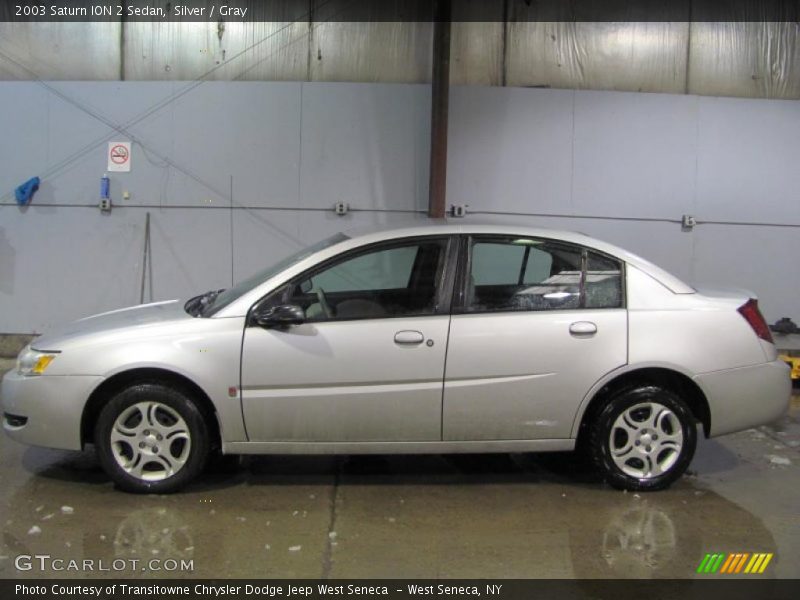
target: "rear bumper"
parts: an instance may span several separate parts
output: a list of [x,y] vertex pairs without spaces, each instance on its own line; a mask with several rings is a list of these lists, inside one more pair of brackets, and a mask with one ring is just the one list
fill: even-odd
[[0,386],[0,408],[3,414],[3,429],[8,436],[20,442],[31,445],[73,450],[81,450],[81,420],[84,407],[89,395],[103,378],[95,376],[52,376],[24,377],[12,371],[5,375]]
[[791,395],[791,386],[790,371],[786,363],[780,360],[753,366],[714,372],[696,376],[694,380],[704,392],[708,401],[711,415],[711,425],[709,438],[747,429],[774,421],[786,413],[789,407]]

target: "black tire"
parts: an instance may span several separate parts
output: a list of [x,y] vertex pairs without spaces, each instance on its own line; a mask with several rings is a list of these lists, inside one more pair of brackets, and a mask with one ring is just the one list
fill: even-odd
[[[94,444],[102,467],[120,489],[133,493],[169,493],[179,490],[203,471],[209,456],[211,445],[208,423],[189,395],[183,391],[158,382],[140,382],[117,393],[101,410],[94,428]],[[119,441],[120,435],[114,429],[118,419],[125,419],[126,415],[131,415],[121,424],[125,432],[148,426],[146,420],[154,424],[155,430],[146,429],[130,436],[130,440],[142,440],[135,443]],[[135,466],[126,470],[119,461],[127,459],[127,454],[131,455],[130,464]],[[177,431],[159,437],[156,442],[155,435],[167,432],[171,427]],[[140,464],[141,477],[131,473],[136,471],[135,464]],[[171,464],[175,472],[167,471],[166,464]],[[112,433],[119,440],[112,443]],[[143,444],[146,450],[136,450]],[[163,475],[156,470],[162,466]],[[149,433],[148,437],[143,437],[143,432]],[[143,409],[152,406],[152,411]]]
[[[697,426],[695,418],[684,401],[672,391],[655,386],[642,386],[623,391],[612,397],[588,425],[589,432],[587,450],[594,467],[609,484],[618,489],[634,491],[653,491],[667,488],[683,474],[693,458],[697,441]],[[652,419],[659,419],[659,427],[653,429],[648,424],[652,414]],[[635,435],[628,435],[631,423],[640,428]],[[657,444],[659,433],[663,439]],[[611,450],[617,450],[615,457]]]

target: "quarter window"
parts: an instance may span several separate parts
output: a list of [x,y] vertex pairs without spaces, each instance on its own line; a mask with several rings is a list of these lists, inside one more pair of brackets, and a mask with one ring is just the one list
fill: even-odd
[[622,282],[620,262],[596,253],[589,250],[587,254],[585,282],[585,308],[616,308],[622,306]]
[[469,270],[464,305],[467,312],[560,310],[586,308],[613,308],[622,306],[621,279],[621,266],[619,262],[592,251],[560,242],[527,238],[512,239],[508,238],[478,238],[471,241]]

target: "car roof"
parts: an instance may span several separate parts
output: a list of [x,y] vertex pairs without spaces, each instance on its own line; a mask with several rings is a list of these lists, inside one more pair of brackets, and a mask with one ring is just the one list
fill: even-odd
[[352,228],[343,230],[344,234],[353,239],[370,238],[392,239],[422,235],[484,234],[516,235],[551,238],[578,243],[583,243],[587,240],[598,241],[584,234],[577,232],[544,227],[521,226],[515,223],[491,222],[467,222],[463,221],[455,222],[442,219],[428,219],[424,221],[410,221],[406,224]]

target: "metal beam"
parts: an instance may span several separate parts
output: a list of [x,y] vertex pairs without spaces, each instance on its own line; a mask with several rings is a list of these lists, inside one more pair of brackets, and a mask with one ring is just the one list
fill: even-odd
[[450,43],[450,0],[437,0],[435,7],[435,16],[433,53],[430,162],[429,203],[428,215],[432,218],[441,218],[445,217],[446,203],[447,137],[448,124]]

